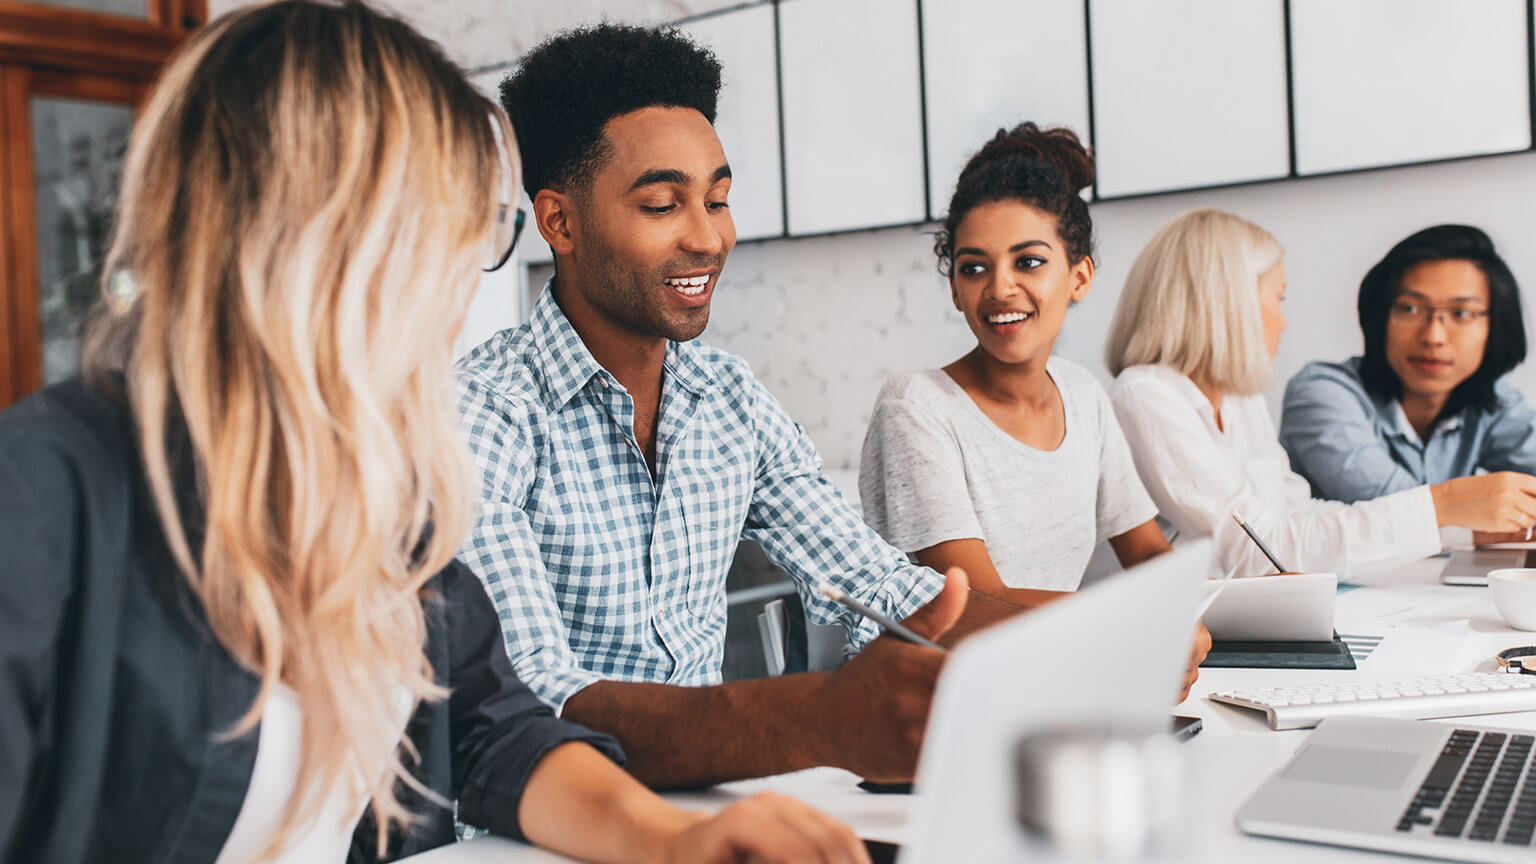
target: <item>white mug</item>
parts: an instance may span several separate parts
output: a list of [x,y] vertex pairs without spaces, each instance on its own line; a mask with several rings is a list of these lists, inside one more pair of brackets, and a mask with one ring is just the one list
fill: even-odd
[[1489,586],[1492,591],[1496,608],[1501,616],[1508,624],[1516,629],[1527,631],[1536,631],[1536,568],[1508,568],[1492,570],[1487,574]]
[[1176,855],[1183,845],[1185,827],[1183,754],[1173,737],[1161,731],[1143,734],[1091,725],[1035,731],[1017,744],[1015,813],[1021,825],[1037,842],[1070,860],[1139,861]]

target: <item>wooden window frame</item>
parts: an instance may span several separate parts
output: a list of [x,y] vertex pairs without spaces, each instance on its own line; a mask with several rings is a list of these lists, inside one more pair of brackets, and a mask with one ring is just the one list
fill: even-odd
[[75,9],[0,0],[0,202],[0,326],[0,410],[42,385],[42,339],[38,305],[36,200],[33,179],[30,101],[34,95],[138,106],[147,94],[161,66],[187,34],[203,24],[207,16],[206,0],[146,0],[146,18],[133,18]]

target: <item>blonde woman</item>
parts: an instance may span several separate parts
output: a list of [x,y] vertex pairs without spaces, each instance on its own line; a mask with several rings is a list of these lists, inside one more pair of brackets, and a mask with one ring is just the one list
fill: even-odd
[[1412,488],[1371,500],[1348,504],[1311,499],[1308,483],[1291,470],[1263,396],[1286,320],[1280,308],[1286,288],[1282,246],[1267,231],[1234,215],[1210,209],[1184,213],[1162,228],[1139,254],[1127,278],[1107,339],[1106,364],[1115,376],[1110,395],[1141,478],[1157,506],[1165,530],[1179,538],[1214,537],[1224,567],[1241,575],[1258,575],[1275,570],[1231,517],[1239,511],[1286,566],[1297,570],[1341,572],[1365,563],[1415,560],[1440,552],[1439,527],[1446,525],[1473,527],[1503,519],[1518,506],[1520,475],[1492,475]]
[[111,303],[87,349],[88,379],[49,387],[0,416],[0,857],[7,861],[364,861],[394,858],[453,840],[453,803],[461,820],[592,860],[868,860],[847,829],[791,800],[752,798],[710,819],[670,807],[620,770],[614,741],[558,719],[512,675],[495,613],[477,578],[452,558],[476,514],[476,495],[453,408],[450,348],[480,268],[504,263],[516,234],[506,206],[518,181],[510,127],[428,41],[362,5],[293,1],[246,8],[211,24],[170,64],[135,127],[109,266]]

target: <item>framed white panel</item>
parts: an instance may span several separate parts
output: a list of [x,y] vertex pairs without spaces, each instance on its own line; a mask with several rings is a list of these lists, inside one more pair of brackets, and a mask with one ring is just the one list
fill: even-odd
[[765,4],[698,19],[679,28],[715,53],[723,66],[723,86],[715,126],[732,171],[730,208],[739,239],[754,239],[781,235],[784,229],[776,48],[773,38],[773,6]]
[[790,233],[801,235],[923,221],[926,217],[916,0],[787,0],[779,5],[784,112],[785,165]]
[[[1090,137],[1085,20],[1083,0],[1035,0],[1026,4],[1013,0],[928,0],[922,6],[922,18],[931,219],[942,219],[963,164],[997,131],[1030,119],[1043,127],[1061,125],[1071,128],[1086,144]],[[1047,38],[1021,38],[1021,34],[1049,34]]]
[[1167,0],[1153,4],[1142,0],[1089,0],[1098,195],[1108,197],[1201,187],[1287,176],[1290,169],[1283,0]]
[[1292,0],[1291,13],[1298,173],[1309,174],[1519,150],[1531,146],[1526,18],[1527,0],[1479,0],[1473,3],[1433,0]]

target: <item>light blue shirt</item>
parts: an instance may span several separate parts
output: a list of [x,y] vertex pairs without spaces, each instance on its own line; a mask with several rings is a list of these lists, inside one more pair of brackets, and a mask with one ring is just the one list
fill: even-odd
[[1536,473],[1536,415],[1515,388],[1502,379],[1494,385],[1499,407],[1490,412],[1473,406],[1438,422],[1424,442],[1408,421],[1399,400],[1380,400],[1367,392],[1359,375],[1360,357],[1341,362],[1312,362],[1290,379],[1285,394],[1279,437],[1295,471],[1309,481],[1314,497],[1351,502],[1376,498],[1393,492],[1471,475],[1479,470]]
[[599,365],[546,288],[526,325],[494,335],[459,364],[460,407],[465,434],[483,478],[483,510],[480,522],[462,549],[462,558],[484,581],[498,611],[508,653],[519,678],[559,712],[572,694],[601,679],[692,685],[720,683],[727,614],[724,578],[741,537],[751,538],[792,578],[809,617],[820,624],[841,624],[856,649],[880,634],[877,626],[817,593],[815,583],[822,579],[898,621],[918,609],[942,589],[942,575],[914,564],[874,533],[825,475],[812,442],[738,357],[694,343],[668,344],[657,427],[655,478],[633,437],[634,402],[616,378]]

